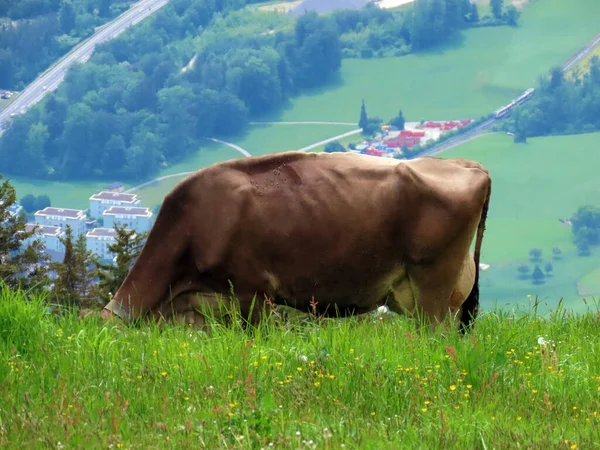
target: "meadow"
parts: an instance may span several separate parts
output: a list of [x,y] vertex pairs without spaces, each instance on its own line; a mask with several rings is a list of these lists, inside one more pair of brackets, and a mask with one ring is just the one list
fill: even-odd
[[[493,180],[492,195],[481,259],[492,267],[482,275],[482,292],[488,305],[495,301],[510,302],[526,298],[527,294],[538,295],[551,306],[555,306],[562,296],[569,305],[582,305],[581,296],[577,292],[577,281],[600,266],[600,252],[597,248],[590,257],[577,257],[570,228],[560,223],[558,219],[568,219],[581,205],[600,205],[600,186],[597,175],[597,169],[600,165],[600,155],[597,150],[600,145],[600,133],[569,136],[559,136],[528,139],[528,144],[514,144],[512,138],[504,134],[497,133],[480,137],[439,155],[444,158],[462,157],[479,161],[489,170]],[[554,275],[547,278],[545,285],[533,286],[530,281],[517,280],[517,266],[527,262],[531,248],[542,248],[544,264],[551,261],[554,266]],[[588,287],[584,294],[600,296],[599,284],[589,282],[583,282]],[[563,257],[559,260],[551,260],[553,246],[563,250]]]
[[443,334],[416,330],[414,322],[395,315],[323,320],[309,317],[302,321],[279,324],[270,319],[259,327],[244,330],[238,325],[225,328],[213,322],[209,335],[181,326],[107,326],[94,318],[78,319],[76,314],[50,315],[39,299],[27,302],[22,294],[1,289],[0,312],[0,447],[8,449],[33,448],[276,448],[428,449],[472,448],[541,448],[556,449],[597,448],[600,405],[600,340],[588,338],[597,333],[600,314],[597,304],[586,314],[574,316],[562,309],[540,317],[533,308],[488,311],[478,319],[475,329],[465,339],[454,333]]
[[534,87],[538,76],[546,74],[551,67],[562,63],[599,33],[597,18],[600,14],[600,2],[593,0],[579,0],[575,2],[560,0],[538,0],[529,3],[523,10],[519,27],[480,28],[463,31],[463,37],[445,47],[430,52],[391,58],[366,60],[362,59],[347,59],[343,61],[339,84],[293,99],[286,109],[272,115],[271,119],[291,121],[301,120],[346,121],[357,120],[362,98],[366,102],[368,114],[388,120],[402,109],[407,120],[447,120],[468,117],[477,118],[496,109],[529,87]]

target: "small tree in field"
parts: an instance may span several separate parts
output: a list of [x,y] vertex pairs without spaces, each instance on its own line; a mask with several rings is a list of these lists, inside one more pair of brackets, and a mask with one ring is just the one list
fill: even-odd
[[368,116],[366,110],[366,106],[363,98],[361,107],[360,116],[358,124],[359,127],[364,129],[368,124]]
[[553,266],[551,262],[549,262],[545,264],[544,269],[546,273],[546,276],[552,276],[553,270]]
[[534,248],[529,251],[530,260],[534,262],[540,262],[541,260],[542,254],[542,250],[537,248]]
[[544,283],[545,281],[545,277],[544,272],[540,269],[539,265],[536,265],[532,274],[533,285],[534,284],[539,285]]
[[104,301],[109,301],[109,294],[115,294],[125,279],[131,268],[141,251],[148,233],[137,234],[134,229],[128,229],[124,226],[115,225],[115,229],[117,233],[116,239],[114,243],[108,246],[109,251],[116,255],[116,265],[97,262],[99,283],[96,287],[96,294]]
[[524,280],[530,278],[530,269],[529,265],[523,264],[517,268],[518,276],[518,278]]
[[556,247],[555,246],[552,250],[553,255],[553,259],[557,260],[561,259],[562,255],[562,251],[560,248]]
[[403,115],[402,110],[400,110],[397,116],[390,120],[389,124],[396,127],[400,130],[404,130],[405,128],[405,119]]

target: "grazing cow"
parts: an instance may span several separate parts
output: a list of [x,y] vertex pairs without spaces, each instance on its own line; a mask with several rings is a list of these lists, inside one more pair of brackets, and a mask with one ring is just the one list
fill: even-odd
[[[443,159],[427,157],[406,161],[345,153],[309,154],[292,152],[228,161],[198,171],[178,184],[166,197],[140,256],[103,314],[106,319],[113,313],[126,320],[149,313],[159,315],[174,309],[182,321],[191,321],[200,304],[214,307],[219,296],[231,300],[232,286],[239,311],[251,321],[259,320],[250,311],[255,298],[254,311],[260,311],[265,299],[306,312],[316,305],[316,313],[329,317],[365,313],[385,304],[396,313],[419,314],[435,326],[450,314],[460,315],[461,331],[467,329],[477,312],[479,301],[478,277],[480,252],[491,190],[490,174],[479,163],[462,159]],[[476,234],[474,257],[468,251]]]

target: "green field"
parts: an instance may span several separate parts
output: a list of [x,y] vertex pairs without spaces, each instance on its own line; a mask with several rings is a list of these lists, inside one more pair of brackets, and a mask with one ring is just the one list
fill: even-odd
[[[0,448],[7,449],[59,448],[162,449],[440,449],[598,449],[600,370],[600,340],[592,338],[598,334],[597,306],[583,316],[557,314],[541,317],[493,310],[480,317],[472,333],[464,339],[456,333],[429,333],[416,331],[414,322],[395,316],[318,320],[278,325],[272,321],[246,332],[239,326],[224,328],[215,323],[210,336],[184,326],[116,327],[88,318],[81,321],[73,313],[54,317],[37,300],[29,301],[4,289],[0,289]],[[556,349],[538,343],[538,335],[556,343]]]
[[[597,175],[600,164],[600,133],[583,135],[551,137],[529,139],[527,144],[514,144],[511,138],[503,134],[493,134],[481,137],[442,154],[441,157],[464,157],[482,162],[490,171],[493,182],[492,194],[482,255],[482,261],[492,266],[482,277],[486,301],[513,301],[525,298],[526,294],[537,295],[553,305],[563,296],[571,303],[581,303],[577,294],[577,280],[600,265],[600,253],[597,249],[590,257],[583,258],[575,256],[571,229],[560,223],[558,219],[567,219],[581,206],[587,204],[600,205],[600,180]],[[554,273],[543,286],[533,286],[530,281],[516,280],[516,269],[519,264],[527,262],[529,249],[542,248],[544,263],[550,261],[551,251],[554,246],[561,248],[565,254],[561,261],[553,261]]]
[[587,274],[578,281],[578,291],[580,295],[588,295],[592,294],[600,297],[600,266],[594,270]]
[[[394,116],[401,107],[407,120],[443,120],[470,117],[475,118],[492,111],[529,87],[535,86],[537,77],[547,72],[551,66],[562,63],[599,33],[600,2],[596,0],[579,0],[570,2],[562,0],[535,0],[525,7],[518,28],[502,27],[474,29],[463,32],[464,39],[444,49],[422,54],[391,58],[367,60],[360,59],[343,60],[340,84],[292,100],[290,107],[273,115],[272,119],[291,121],[300,120],[353,121],[358,119],[361,101],[365,99],[368,113],[386,120]],[[557,30],[570,30],[564,34]]]

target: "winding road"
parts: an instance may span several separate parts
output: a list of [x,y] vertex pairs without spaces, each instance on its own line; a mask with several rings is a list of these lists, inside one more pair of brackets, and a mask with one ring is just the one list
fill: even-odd
[[0,134],[2,134],[6,124],[13,116],[24,113],[32,106],[37,103],[48,93],[56,89],[63,80],[70,66],[76,63],[85,63],[91,56],[96,45],[114,38],[120,34],[129,27],[140,22],[167,4],[169,0],[141,0],[133,5],[121,15],[101,27],[89,38],[78,45],[31,83],[4,109],[0,113]]

